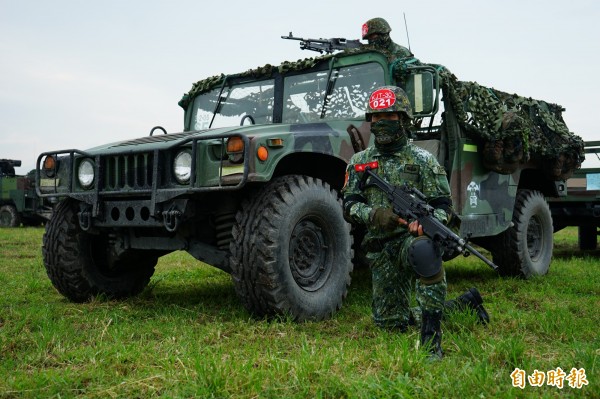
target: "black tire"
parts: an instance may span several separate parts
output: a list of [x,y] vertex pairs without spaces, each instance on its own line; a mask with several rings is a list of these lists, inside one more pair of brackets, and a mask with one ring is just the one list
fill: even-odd
[[277,178],[257,192],[243,204],[236,217],[236,222],[232,231],[233,239],[230,245],[231,255],[232,278],[238,295],[246,308],[257,317],[287,316],[296,321],[319,320],[331,317],[340,308],[345,297],[351,280],[352,264],[352,239],[349,225],[343,218],[341,203],[336,192],[326,183],[318,179],[304,176],[291,175]]
[[506,276],[522,276],[526,278],[537,275],[544,275],[548,272],[552,258],[553,242],[553,230],[552,219],[549,207],[542,193],[535,190],[518,190],[512,219],[513,225],[500,235],[496,246],[492,252],[494,263],[499,266],[500,274]]
[[578,243],[580,250],[593,250],[597,249],[597,243],[598,231],[595,225],[590,226],[590,225],[578,226]]
[[0,207],[0,227],[19,227],[21,223],[21,219],[19,213],[14,205],[4,205]]
[[132,296],[139,293],[147,286],[153,273],[158,257],[142,252],[129,252],[119,258],[111,257],[110,243],[106,235],[101,234],[93,235],[81,230],[78,222],[77,211],[77,203],[70,200],[64,200],[59,203],[46,227],[46,231],[43,238],[43,260],[48,275],[55,288],[63,295],[73,302],[84,302],[99,294],[104,294],[108,297],[116,299]]

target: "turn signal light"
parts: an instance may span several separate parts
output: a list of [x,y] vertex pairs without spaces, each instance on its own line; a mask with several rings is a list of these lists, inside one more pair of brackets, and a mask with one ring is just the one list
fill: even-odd
[[270,147],[276,148],[283,147],[283,139],[279,138],[272,138],[267,140],[267,145]]
[[268,152],[267,148],[263,146],[259,146],[257,150],[257,156],[259,160],[264,162],[265,161],[268,159]]
[[56,160],[54,156],[50,155],[46,156],[43,162],[43,169],[47,177],[53,177],[55,173],[57,164],[56,165]]

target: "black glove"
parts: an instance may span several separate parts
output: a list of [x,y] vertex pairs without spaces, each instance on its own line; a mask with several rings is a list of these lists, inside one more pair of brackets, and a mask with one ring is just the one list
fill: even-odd
[[384,231],[391,231],[398,227],[399,223],[399,216],[396,215],[391,208],[378,207],[372,210],[370,216],[371,223],[378,229]]

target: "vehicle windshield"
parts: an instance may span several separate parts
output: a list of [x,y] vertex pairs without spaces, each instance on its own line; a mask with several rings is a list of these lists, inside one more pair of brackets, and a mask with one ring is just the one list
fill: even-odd
[[363,64],[307,73],[283,76],[283,108],[280,115],[274,115],[275,79],[269,79],[224,86],[215,88],[196,97],[191,110],[190,130],[201,130],[220,127],[237,126],[244,124],[267,124],[279,121],[286,123],[303,123],[324,120],[349,119],[363,118],[369,95],[375,88],[385,84],[383,66],[375,62]]
[[[226,86],[218,99],[221,88],[216,88],[195,98],[192,113],[191,130],[197,130],[240,125],[243,119],[258,124],[272,123],[274,95],[274,82],[272,78],[264,81],[251,82],[233,86]],[[218,107],[215,111],[218,102]]]
[[328,82],[329,71],[323,71],[286,77],[284,81],[284,104],[282,121],[286,123],[313,122],[322,119],[351,119],[364,117],[368,96],[376,87],[384,85],[384,75],[381,65],[376,63],[370,63],[334,69]]

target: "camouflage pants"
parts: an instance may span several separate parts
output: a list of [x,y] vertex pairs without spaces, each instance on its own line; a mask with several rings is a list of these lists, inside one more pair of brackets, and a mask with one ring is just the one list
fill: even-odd
[[442,269],[443,276],[440,281],[427,285],[418,279],[408,261],[408,249],[415,237],[407,234],[398,239],[390,241],[385,244],[381,252],[369,253],[368,257],[371,261],[373,298],[372,303],[372,310],[374,322],[377,326],[385,328],[398,328],[402,329],[408,326],[411,315],[410,301],[411,295],[414,290],[420,313],[424,311],[433,312],[439,312],[443,311],[447,290],[445,273]]

